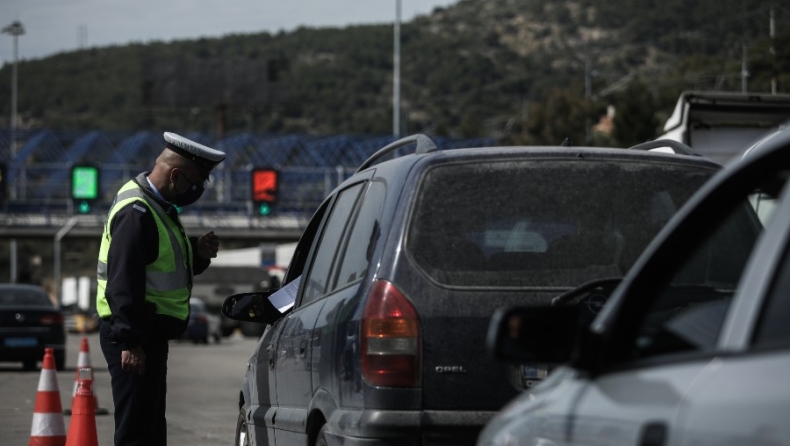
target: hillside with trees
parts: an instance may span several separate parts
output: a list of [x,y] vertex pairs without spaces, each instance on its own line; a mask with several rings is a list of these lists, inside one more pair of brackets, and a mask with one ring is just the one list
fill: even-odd
[[[771,77],[776,77],[780,92],[790,92],[790,7],[759,0],[627,0],[616,2],[600,0],[464,0],[450,7],[437,9],[402,25],[402,132],[465,137],[490,136],[504,143],[558,144],[567,136],[575,143],[628,145],[656,136],[681,90],[692,89],[742,90],[742,63],[747,60],[748,91],[770,92]],[[22,60],[19,65],[19,114],[22,128],[93,129],[111,130],[162,129],[216,133],[220,116],[224,132],[339,134],[389,134],[392,130],[393,38],[392,25],[368,25],[339,28],[300,28],[290,32],[228,35],[224,37],[83,49],[34,60]],[[208,94],[220,87],[214,77],[194,75],[212,65],[226,84],[250,82],[251,68],[265,66],[246,93],[256,101],[222,100]],[[9,123],[11,64],[5,64],[0,71],[0,119]],[[616,109],[612,134],[596,135],[590,130],[612,104]],[[180,93],[196,102],[162,99],[178,85],[163,85],[168,73],[173,84],[183,81]],[[769,15],[773,8],[777,35],[769,38]]]

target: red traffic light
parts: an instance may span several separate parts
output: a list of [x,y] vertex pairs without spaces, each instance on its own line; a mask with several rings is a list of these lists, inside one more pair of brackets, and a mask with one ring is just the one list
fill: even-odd
[[257,168],[252,170],[252,201],[256,203],[266,202],[267,203],[273,203],[277,201],[278,187],[278,179],[279,175],[277,170],[262,168]]

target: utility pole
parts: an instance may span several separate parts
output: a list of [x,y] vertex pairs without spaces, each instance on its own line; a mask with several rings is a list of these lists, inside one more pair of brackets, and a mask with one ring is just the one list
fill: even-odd
[[13,36],[13,56],[12,79],[11,128],[10,148],[11,160],[13,161],[16,155],[16,138],[17,116],[17,82],[18,74],[17,70],[18,58],[18,36],[25,34],[23,25],[19,21],[15,21],[3,28],[1,32]]
[[585,59],[585,108],[586,106],[585,115],[585,141],[587,145],[592,145],[593,140],[592,135],[591,121],[589,116],[591,107],[590,106],[592,94],[592,75],[591,64],[588,49]]
[[82,50],[86,48],[87,44],[87,40],[88,30],[87,25],[80,25],[78,28],[78,35],[77,37],[78,49]]
[[[17,70],[18,58],[18,36],[24,35],[24,28],[20,21],[15,21],[3,28],[0,32],[13,36],[13,55],[12,78],[12,86],[10,139],[10,161],[13,162],[16,156],[16,146],[17,108],[17,80],[18,74]],[[11,258],[11,262],[10,279],[11,283],[16,283],[18,278],[17,263],[17,240],[13,237],[10,242]],[[12,185],[10,193],[12,199],[16,199],[16,186]]]
[[393,135],[396,139],[400,137],[400,33],[401,11],[401,0],[396,0],[396,18],[394,26],[394,52],[393,93]]

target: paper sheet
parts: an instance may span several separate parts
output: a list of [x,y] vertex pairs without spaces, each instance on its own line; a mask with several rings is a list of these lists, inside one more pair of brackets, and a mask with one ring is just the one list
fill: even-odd
[[297,293],[298,293],[301,276],[300,276],[277,291],[270,296],[269,299],[272,304],[280,313],[284,313],[290,309],[294,305]]

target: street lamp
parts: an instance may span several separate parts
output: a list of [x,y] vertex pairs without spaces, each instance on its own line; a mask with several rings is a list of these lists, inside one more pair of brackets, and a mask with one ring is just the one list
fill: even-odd
[[[16,125],[17,103],[17,80],[18,36],[24,34],[24,28],[20,21],[15,21],[0,30],[3,34],[9,34],[13,36],[13,51],[14,55],[12,71],[12,102],[11,106],[12,110],[11,118],[10,139],[10,161],[14,161],[16,154]],[[10,281],[14,284],[17,280],[17,271],[16,267],[17,257],[17,240],[13,237],[10,242],[11,244],[11,262]],[[11,191],[11,198],[16,198],[15,186]]]
[[13,36],[13,53],[12,82],[11,127],[10,149],[11,157],[11,161],[13,161],[16,155],[16,137],[17,115],[17,71],[18,49],[18,36],[25,34],[24,28],[20,21],[15,21],[3,28],[0,32]]

